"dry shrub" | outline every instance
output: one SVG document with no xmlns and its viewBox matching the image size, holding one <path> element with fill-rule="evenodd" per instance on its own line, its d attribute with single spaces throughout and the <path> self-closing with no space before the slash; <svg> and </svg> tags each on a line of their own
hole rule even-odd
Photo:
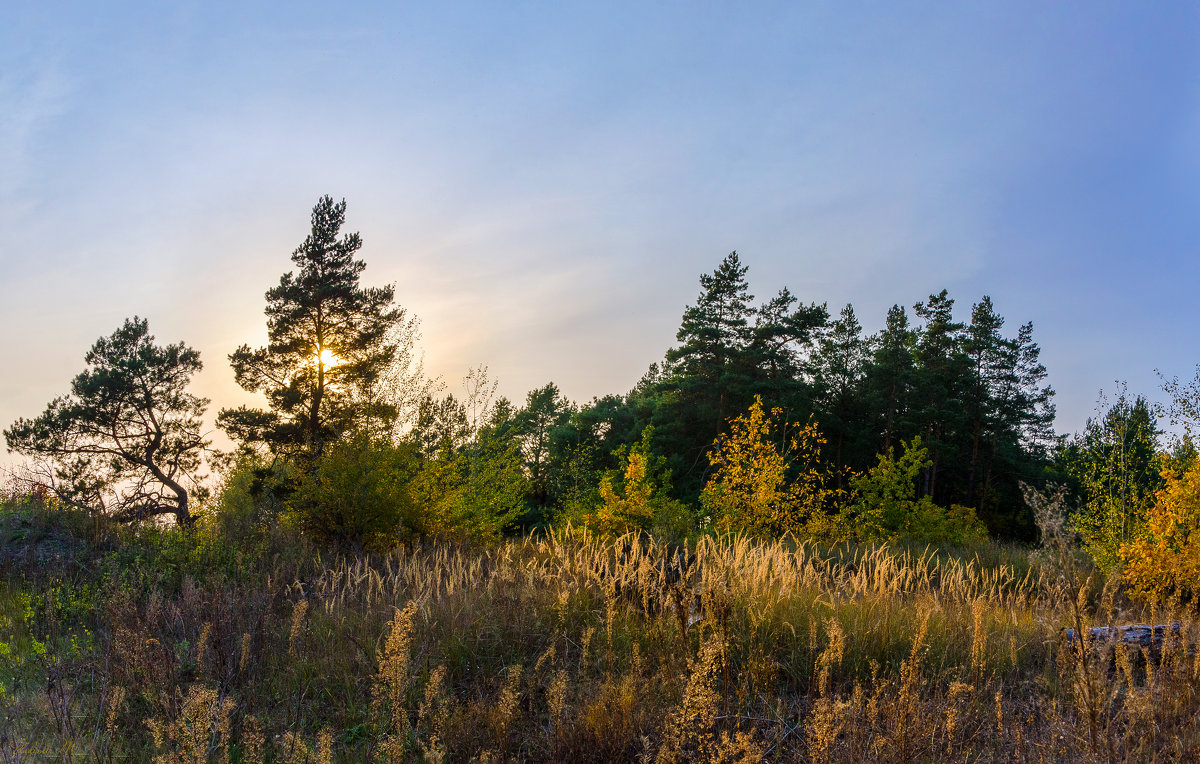
<svg viewBox="0 0 1200 764">
<path fill-rule="evenodd" d="M 410 725 L 406 697 L 411 683 L 410 666 L 414 624 L 417 607 L 415 602 L 409 602 L 403 610 L 397 610 L 388 630 L 385 643 L 379 654 L 379 666 L 374 692 L 377 711 L 386 721 L 385 727 L 388 731 L 381 745 L 381 749 L 387 757 L 397 760 L 405 755 L 409 742 Z"/>
<path fill-rule="evenodd" d="M 671 717 L 662 735 L 662 743 L 656 758 L 656 764 L 669 764 L 710 758 L 713 752 L 713 735 L 720 698 L 713 685 L 724 651 L 724 645 L 714 638 L 705 643 L 697 657 L 691 662 L 688 679 L 681 705 Z"/>
<path fill-rule="evenodd" d="M 159 754 L 155 760 L 161 764 L 205 764 L 213 752 L 223 752 L 222 758 L 227 761 L 234 701 L 214 687 L 196 684 L 189 687 L 186 694 L 177 696 L 173 717 L 168 719 L 149 719 L 147 725 Z"/>
<path fill-rule="evenodd" d="M 240 748 L 242 755 L 242 759 L 245 764 L 263 764 L 264 757 L 265 740 L 261 726 L 255 716 L 247 714 L 242 719 Z"/>
<path fill-rule="evenodd" d="M 430 675 L 425 687 L 423 699 L 418 710 L 418 731 L 424 733 L 425 739 L 421 742 L 423 756 L 430 762 L 441 761 L 445 755 L 444 741 L 447 719 L 452 709 L 452 700 L 446 686 L 446 667 L 440 664 Z"/>
</svg>

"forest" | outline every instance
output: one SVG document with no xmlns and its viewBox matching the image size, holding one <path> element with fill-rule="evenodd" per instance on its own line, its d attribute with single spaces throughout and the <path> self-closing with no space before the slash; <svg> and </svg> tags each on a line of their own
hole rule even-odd
<svg viewBox="0 0 1200 764">
<path fill-rule="evenodd" d="M 67 393 L 3 430 L 7 448 L 24 459 L 9 475 L 0 511 L 0 756 L 7 761 L 650 761 L 1175 760 L 1200 755 L 1200 626 L 1194 616 L 1200 577 L 1200 465 L 1190 433 L 1200 421 L 1200 381 L 1163 380 L 1164 404 L 1120 388 L 1076 434 L 1056 433 L 1054 395 L 1031 323 L 1010 323 L 985 294 L 964 311 L 944 288 L 907 306 L 871 306 L 884 328 L 867 334 L 854 307 L 802 301 L 786 287 L 764 301 L 752 294 L 749 264 L 733 251 L 700 277 L 697 298 L 683 309 L 675 342 L 627 392 L 571 402 L 551 380 L 514 402 L 482 366 L 467 371 L 459 395 L 423 370 L 419 320 L 397 302 L 395 285 L 369 286 L 359 233 L 345 232 L 346 202 L 323 196 L 312 209 L 311 229 L 265 297 L 267 345 L 232 349 L 229 373 L 263 405 L 216 409 L 188 388 L 203 361 L 187 343 L 157 344 L 147 319 L 135 316 L 93 344 Z M 1167 625 L 1144 646 L 1108 642 L 1088 629 L 1142 623 Z M 234 447 L 213 449 L 209 413 Z"/>
</svg>

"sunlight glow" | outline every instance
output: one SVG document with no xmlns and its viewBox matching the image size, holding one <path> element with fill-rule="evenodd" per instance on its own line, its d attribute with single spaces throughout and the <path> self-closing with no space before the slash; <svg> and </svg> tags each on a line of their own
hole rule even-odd
<svg viewBox="0 0 1200 764">
<path fill-rule="evenodd" d="M 325 368 L 333 368 L 341 363 L 341 359 L 336 356 L 330 349 L 323 349 L 316 357 Z"/>
</svg>

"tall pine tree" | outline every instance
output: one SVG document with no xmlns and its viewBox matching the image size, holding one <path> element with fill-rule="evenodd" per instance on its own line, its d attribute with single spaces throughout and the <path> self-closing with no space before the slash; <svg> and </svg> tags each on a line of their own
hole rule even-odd
<svg viewBox="0 0 1200 764">
<path fill-rule="evenodd" d="M 902 440 L 911 438 L 913 433 L 909 421 L 915 372 L 914 350 L 917 334 L 910 326 L 906 310 L 901 305 L 893 305 L 888 312 L 884 329 L 873 338 L 874 354 L 866 373 L 869 407 L 874 412 L 879 442 L 876 452 L 885 454 Z"/>
<path fill-rule="evenodd" d="M 866 370 L 868 358 L 868 347 L 861 333 L 862 328 L 857 319 L 852 305 L 847 304 L 822 336 L 815 360 L 816 370 L 815 388 L 820 409 L 819 417 L 823 432 L 830 445 L 830 456 L 836 466 L 841 467 L 859 456 L 859 442 L 865 434 L 862 425 L 864 415 Z M 842 476 L 839 471 L 837 488 L 842 488 Z"/>
<path fill-rule="evenodd" d="M 957 436 L 963 428 L 964 415 L 962 398 L 969 367 L 962 346 L 963 325 L 953 319 L 953 300 L 945 289 L 913 307 L 916 315 L 924 321 L 916 346 L 917 372 L 915 380 L 916 405 L 914 413 L 921 429 L 922 438 L 927 447 L 930 464 L 923 472 L 923 494 L 939 500 L 938 481 L 941 471 L 956 464 L 961 456 L 957 448 L 960 444 Z"/>
<path fill-rule="evenodd" d="M 744 382 L 749 371 L 744 364 L 744 351 L 749 346 L 752 336 L 750 322 L 755 313 L 746 277 L 748 266 L 743 266 L 736 251 L 730 253 L 713 273 L 701 275 L 700 281 L 703 291 L 695 305 L 686 308 L 676 337 L 681 345 L 667 352 L 667 360 L 686 397 L 698 399 L 708 417 L 722 423 L 732 412 L 731 389 Z"/>
<path fill-rule="evenodd" d="M 362 287 L 359 282 L 366 263 L 354 257 L 363 244 L 358 233 L 341 235 L 347 203 L 323 196 L 312 210 L 310 235 L 290 256 L 298 271 L 285 273 L 277 286 L 266 292 L 269 345 L 255 350 L 244 344 L 229 356 L 238 384 L 248 391 L 265 394 L 270 411 L 244 407 L 222 410 L 217 423 L 242 444 L 264 443 L 275 453 L 313 457 L 320 455 L 326 443 L 336 439 L 359 422 L 367 410 L 380 416 L 379 406 L 365 404 L 373 387 L 396 357 L 396 343 L 389 340 L 389 330 L 403 322 L 404 311 L 393 304 L 394 287 Z"/>
</svg>

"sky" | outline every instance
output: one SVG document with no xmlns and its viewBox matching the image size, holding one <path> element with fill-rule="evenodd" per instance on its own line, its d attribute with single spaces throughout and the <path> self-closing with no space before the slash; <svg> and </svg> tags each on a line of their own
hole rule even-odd
<svg viewBox="0 0 1200 764">
<path fill-rule="evenodd" d="M 398 302 L 421 320 L 426 369 L 455 387 L 469 368 L 485 364 L 510 399 L 553 380 L 574 401 L 627 390 L 673 344 L 683 309 L 699 295 L 698 277 L 735 249 L 749 267 L 750 290 L 763 302 L 785 285 L 804 301 L 828 302 L 832 314 L 851 301 L 867 330 L 879 329 L 891 304 L 909 306 L 947 288 L 964 320 L 979 298 L 990 294 L 1011 333 L 1030 320 L 1057 396 L 1059 432 L 1076 432 L 1118 379 L 1133 392 L 1161 399 L 1157 372 L 1190 378 L 1200 360 L 1197 243 L 1200 239 L 1200 7 L 1190 3 L 1069 3 L 610 2 L 402 3 L 80 2 L 6 0 L 0 36 L 0 426 L 38 414 L 82 368 L 86 349 L 133 314 L 146 317 L 159 342 L 187 341 L 206 362 L 192 389 L 222 407 L 255 400 L 235 385 L 226 357 L 237 345 L 265 345 L 264 293 L 292 266 L 288 256 L 308 233 L 310 209 L 323 194 L 348 200 L 347 228 L 363 235 L 364 285 L 394 283 Z"/>
</svg>

